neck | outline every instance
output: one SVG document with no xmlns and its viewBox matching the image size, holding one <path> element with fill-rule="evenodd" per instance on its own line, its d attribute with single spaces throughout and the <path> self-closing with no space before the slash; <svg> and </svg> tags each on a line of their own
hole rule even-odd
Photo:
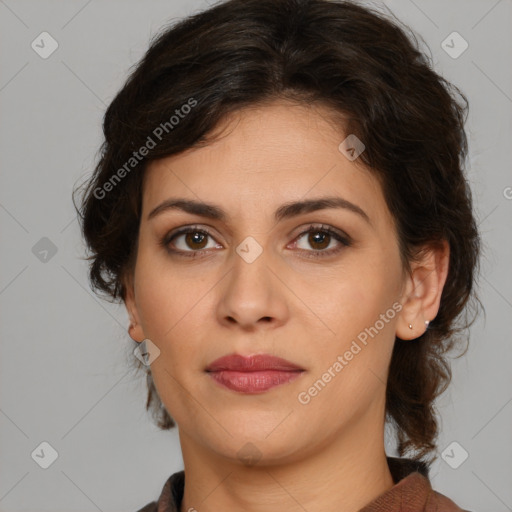
<svg viewBox="0 0 512 512">
<path fill-rule="evenodd" d="M 359 424 L 344 429 L 343 434 L 336 433 L 332 439 L 326 439 L 322 446 L 315 446 L 311 453 L 283 464 L 262 460 L 252 466 L 245 466 L 238 460 L 234 461 L 206 450 L 180 431 L 180 438 L 185 466 L 185 486 L 181 512 L 196 510 L 202 512 L 225 510 L 236 512 L 269 512 L 286 510 L 292 512 L 318 512 L 328 510 L 336 510 L 340 512 L 356 512 L 394 485 L 384 451 L 383 424 L 375 428 L 377 422 L 365 422 L 373 427 L 370 432 Z"/>
</svg>

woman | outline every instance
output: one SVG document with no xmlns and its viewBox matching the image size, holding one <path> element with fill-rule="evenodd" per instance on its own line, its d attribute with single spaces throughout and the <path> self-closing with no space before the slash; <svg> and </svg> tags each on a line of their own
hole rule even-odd
<svg viewBox="0 0 512 512">
<path fill-rule="evenodd" d="M 467 150 L 464 129 L 466 98 L 433 71 L 411 35 L 381 15 L 354 3 L 319 0 L 230 0 L 169 27 L 156 38 L 106 112 L 102 156 L 84 192 L 80 209 L 84 237 L 91 252 L 90 278 L 94 288 L 124 302 L 130 317 L 129 335 L 137 344 L 135 361 L 147 372 L 148 407 L 162 430 L 178 425 L 185 470 L 169 477 L 159 498 L 142 509 L 148 511 L 404 511 L 461 511 L 455 503 L 432 489 L 428 475 L 439 431 L 433 402 L 446 388 L 452 376 L 444 355 L 455 345 L 454 333 L 468 326 L 461 319 L 474 298 L 473 285 L 478 265 L 479 243 L 470 194 L 462 169 Z M 383 441 L 386 421 L 396 429 L 398 457 L 387 457 Z"/>
</svg>

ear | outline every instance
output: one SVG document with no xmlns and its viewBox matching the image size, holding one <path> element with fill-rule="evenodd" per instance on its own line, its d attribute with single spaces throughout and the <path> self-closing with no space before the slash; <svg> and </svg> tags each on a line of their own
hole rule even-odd
<svg viewBox="0 0 512 512">
<path fill-rule="evenodd" d="M 435 318 L 438 312 L 443 289 L 448 274 L 450 249 L 447 240 L 442 241 L 425 247 L 420 251 L 418 259 L 411 263 L 411 270 L 405 281 L 401 299 L 402 309 L 396 323 L 396 336 L 401 339 L 406 340 L 416 339 L 424 333 L 428 325 L 425 321 L 429 322 Z"/>
<path fill-rule="evenodd" d="M 133 340 L 137 342 L 142 342 L 145 338 L 140 321 L 136 304 L 133 277 L 132 275 L 122 278 L 125 286 L 125 294 L 124 303 L 130 319 L 130 325 L 128 329 L 128 333 Z"/>
</svg>

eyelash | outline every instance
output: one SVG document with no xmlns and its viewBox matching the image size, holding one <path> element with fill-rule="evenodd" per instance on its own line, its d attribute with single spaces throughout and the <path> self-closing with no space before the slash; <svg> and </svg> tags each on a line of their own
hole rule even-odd
<svg viewBox="0 0 512 512">
<path fill-rule="evenodd" d="M 309 253 L 306 257 L 310 258 L 327 257 L 336 254 L 341 251 L 344 247 L 348 247 L 352 245 L 352 241 L 348 235 L 343 235 L 328 226 L 322 225 L 311 225 L 297 236 L 295 240 L 298 240 L 305 235 L 311 233 L 322 233 L 327 234 L 335 239 L 342 244 L 342 247 L 326 250 L 299 250 L 300 252 Z M 168 246 L 174 239 L 183 234 L 196 233 L 200 233 L 212 237 L 211 233 L 203 228 L 193 226 L 189 226 L 166 235 L 160 240 L 160 245 L 166 249 L 170 253 L 185 257 L 196 258 L 209 250 L 195 250 L 185 251 L 172 249 Z"/>
</svg>

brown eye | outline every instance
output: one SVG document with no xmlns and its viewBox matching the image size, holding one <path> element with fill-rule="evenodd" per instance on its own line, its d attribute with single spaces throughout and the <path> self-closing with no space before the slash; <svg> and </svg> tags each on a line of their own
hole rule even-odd
<svg viewBox="0 0 512 512">
<path fill-rule="evenodd" d="M 315 232 L 311 231 L 308 237 L 308 244 L 315 249 L 322 250 L 329 246 L 330 240 L 332 236 L 324 232 L 319 231 Z"/>
<path fill-rule="evenodd" d="M 206 244 L 207 235 L 201 232 L 191 232 L 185 234 L 185 242 L 187 246 L 193 249 L 203 249 Z"/>
<path fill-rule="evenodd" d="M 299 235 L 294 243 L 295 247 L 297 248 L 308 257 L 315 257 L 330 256 L 339 252 L 344 248 L 350 246 L 352 242 L 349 236 L 336 231 L 330 226 L 311 226 Z M 303 244 L 302 248 L 300 244 Z"/>
<path fill-rule="evenodd" d="M 223 248 L 220 244 L 215 243 L 213 237 L 205 230 L 192 227 L 188 227 L 166 236 L 162 239 L 161 243 L 170 253 L 180 253 L 186 255 L 193 255 L 212 248 Z"/>
</svg>

